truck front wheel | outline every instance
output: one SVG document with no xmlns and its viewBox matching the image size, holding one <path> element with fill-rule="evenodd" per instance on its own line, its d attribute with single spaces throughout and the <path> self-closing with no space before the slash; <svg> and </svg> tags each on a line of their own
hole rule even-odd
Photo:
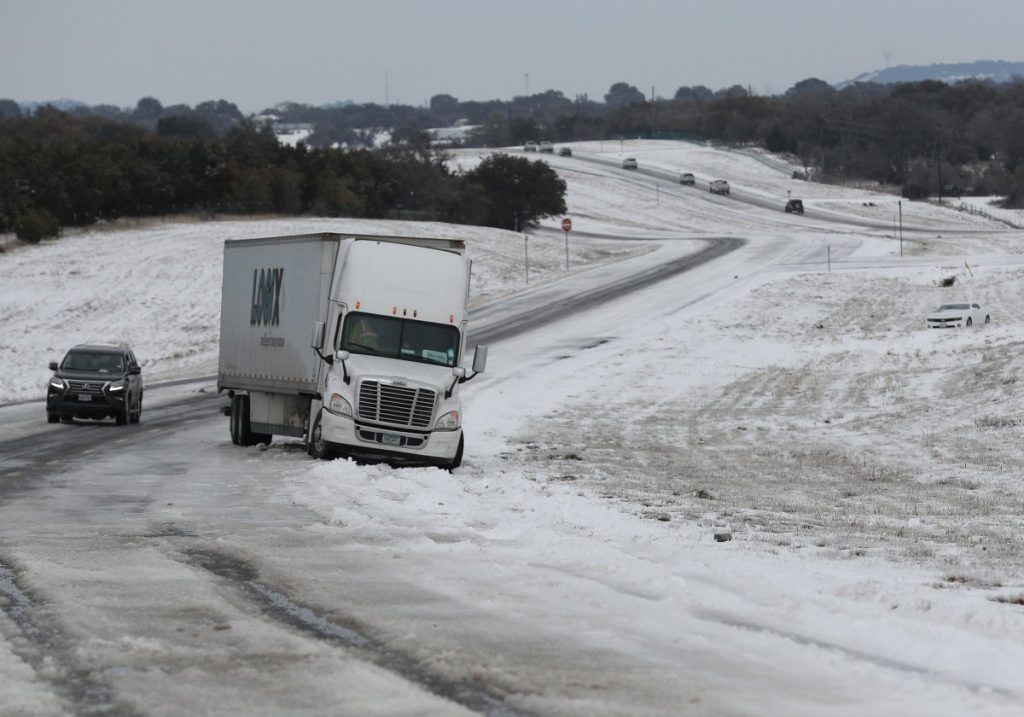
<svg viewBox="0 0 1024 717">
<path fill-rule="evenodd" d="M 308 445 L 308 452 L 314 459 L 323 460 L 329 460 L 334 457 L 335 453 L 329 442 L 323 439 L 321 428 L 321 417 L 319 412 L 315 418 Z"/>
<path fill-rule="evenodd" d="M 464 436 L 460 436 L 460 439 L 455 456 L 446 468 L 449 472 L 461 466 L 462 458 L 463 458 L 464 442 Z"/>
</svg>

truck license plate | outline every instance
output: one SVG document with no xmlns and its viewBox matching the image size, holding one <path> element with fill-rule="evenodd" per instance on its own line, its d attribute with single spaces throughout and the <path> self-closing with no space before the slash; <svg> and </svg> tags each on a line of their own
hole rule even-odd
<svg viewBox="0 0 1024 717">
<path fill-rule="evenodd" d="M 401 436 L 395 434 L 385 433 L 381 433 L 381 443 L 388 445 L 393 445 L 398 446 L 401 442 Z"/>
<path fill-rule="evenodd" d="M 83 394 L 79 394 L 78 396 L 78 400 L 84 402 L 91 402 L 92 398 L 92 396 L 91 395 Z"/>
</svg>

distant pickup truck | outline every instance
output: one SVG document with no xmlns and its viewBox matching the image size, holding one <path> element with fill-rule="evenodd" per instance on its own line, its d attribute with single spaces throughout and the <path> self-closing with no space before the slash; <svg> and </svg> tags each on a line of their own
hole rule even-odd
<svg viewBox="0 0 1024 717">
<path fill-rule="evenodd" d="M 539 152 L 544 153 L 554 153 L 554 148 L 552 142 L 548 141 L 542 141 L 539 145 Z"/>
<path fill-rule="evenodd" d="M 730 187 L 728 182 L 724 180 L 714 180 L 709 183 L 709 189 L 711 193 L 725 195 L 730 194 Z"/>
</svg>

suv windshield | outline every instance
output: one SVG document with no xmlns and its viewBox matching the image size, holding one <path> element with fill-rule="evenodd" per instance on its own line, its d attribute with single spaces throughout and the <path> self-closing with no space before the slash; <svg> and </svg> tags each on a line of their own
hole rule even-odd
<svg viewBox="0 0 1024 717">
<path fill-rule="evenodd" d="M 103 373 L 121 373 L 124 369 L 122 357 L 119 353 L 102 353 L 79 351 L 71 351 L 65 357 L 60 368 L 71 371 L 95 371 Z"/>
<path fill-rule="evenodd" d="M 345 317 L 342 334 L 343 338 L 340 348 L 356 354 L 366 354 L 447 366 L 455 366 L 459 345 L 459 331 L 453 326 L 356 312 L 352 312 Z"/>
</svg>

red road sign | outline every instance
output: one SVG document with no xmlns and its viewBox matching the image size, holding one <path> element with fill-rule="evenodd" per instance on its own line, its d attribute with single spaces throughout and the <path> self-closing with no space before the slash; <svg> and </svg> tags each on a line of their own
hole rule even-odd
<svg viewBox="0 0 1024 717">
<path fill-rule="evenodd" d="M 566 217 L 562 221 L 561 225 L 564 232 L 569 232 L 572 228 L 572 222 L 570 218 Z"/>
</svg>

